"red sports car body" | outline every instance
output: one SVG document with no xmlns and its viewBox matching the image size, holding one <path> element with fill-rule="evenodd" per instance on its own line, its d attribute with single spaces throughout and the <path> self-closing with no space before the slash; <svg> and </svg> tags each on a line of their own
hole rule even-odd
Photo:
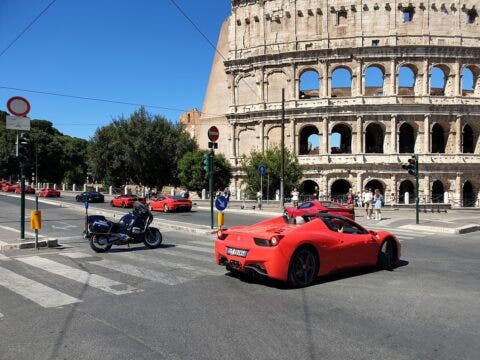
<svg viewBox="0 0 480 360">
<path fill-rule="evenodd" d="M 35 189 L 29 186 L 26 186 L 24 190 L 25 193 L 30 194 L 35 194 Z M 15 193 L 21 193 L 21 187 L 17 187 L 15 190 Z"/>
<path fill-rule="evenodd" d="M 392 268 L 399 259 L 401 250 L 400 243 L 394 235 L 386 231 L 369 231 L 353 221 L 340 215 L 319 214 L 300 217 L 293 219 L 284 215 L 249 226 L 236 226 L 229 229 L 219 230 L 215 242 L 215 258 L 217 264 L 226 266 L 228 270 L 243 272 L 253 271 L 261 275 L 287 282 L 293 287 L 309 286 L 318 276 L 349 268 L 374 265 L 384 268 Z"/>
<path fill-rule="evenodd" d="M 349 208 L 339 203 L 333 201 L 325 200 L 313 200 L 311 201 L 307 201 L 298 205 L 297 207 L 290 207 L 285 209 L 285 213 L 291 218 L 299 216 L 321 213 L 325 213 L 339 215 L 355 220 L 355 213 L 354 208 Z"/>
<path fill-rule="evenodd" d="M 52 188 L 44 188 L 39 191 L 39 196 L 42 197 L 60 197 L 60 191 Z"/>
<path fill-rule="evenodd" d="M 157 211 L 162 211 L 166 212 L 179 210 L 190 211 L 192 207 L 192 201 L 179 196 L 171 196 L 167 195 L 158 197 L 158 199 L 150 201 L 149 206 L 150 210 Z"/>
<path fill-rule="evenodd" d="M 124 208 L 129 207 L 133 207 L 133 203 L 134 204 L 136 200 L 144 204 L 146 203 L 146 199 L 144 197 L 140 197 L 133 195 L 118 195 L 110 201 L 110 205 L 113 207 L 120 207 Z"/>
<path fill-rule="evenodd" d="M 18 186 L 19 185 L 15 185 L 5 184 L 7 185 L 3 185 L 2 190 L 2 191 L 7 192 L 14 192 Z"/>
</svg>

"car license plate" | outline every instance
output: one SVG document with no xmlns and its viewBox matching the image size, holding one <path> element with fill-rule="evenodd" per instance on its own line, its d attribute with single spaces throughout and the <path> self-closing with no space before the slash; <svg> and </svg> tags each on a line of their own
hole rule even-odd
<svg viewBox="0 0 480 360">
<path fill-rule="evenodd" d="M 233 248 L 229 248 L 228 246 L 227 250 L 227 254 L 230 255 L 232 255 L 240 257 L 246 257 L 248 251 L 246 250 L 239 249 Z"/>
</svg>

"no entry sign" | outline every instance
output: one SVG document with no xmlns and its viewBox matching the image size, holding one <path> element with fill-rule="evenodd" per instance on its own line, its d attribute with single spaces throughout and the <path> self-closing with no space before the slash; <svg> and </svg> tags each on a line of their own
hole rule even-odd
<svg viewBox="0 0 480 360">
<path fill-rule="evenodd" d="M 7 107 L 10 113 L 16 116 L 21 117 L 25 116 L 26 115 L 30 112 L 30 103 L 25 98 L 18 96 L 17 96 L 10 98 L 7 102 Z"/>
<path fill-rule="evenodd" d="M 213 126 L 209 128 L 208 133 L 208 137 L 210 141 L 215 142 L 218 140 L 219 136 L 219 131 L 217 127 L 215 126 Z"/>
</svg>

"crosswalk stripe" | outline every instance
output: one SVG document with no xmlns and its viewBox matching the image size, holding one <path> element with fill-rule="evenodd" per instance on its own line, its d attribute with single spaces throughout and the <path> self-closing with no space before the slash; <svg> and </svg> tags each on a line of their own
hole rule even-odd
<svg viewBox="0 0 480 360">
<path fill-rule="evenodd" d="M 6 261 L 10 260 L 10 258 L 2 254 L 0 254 L 0 261 Z"/>
<path fill-rule="evenodd" d="M 213 253 L 212 249 L 208 249 L 203 247 L 194 246 L 179 244 L 177 244 L 176 247 L 179 248 L 195 251 L 200 252 L 208 253 L 212 254 Z"/>
<path fill-rule="evenodd" d="M 70 296 L 52 288 L 17 274 L 9 270 L 0 267 L 0 285 L 46 308 L 57 307 L 80 302 L 81 300 Z"/>
<path fill-rule="evenodd" d="M 121 295 L 140 291 L 142 291 L 136 288 L 104 277 L 96 274 L 92 274 L 86 271 L 75 268 L 47 259 L 37 256 L 18 258 L 17 260 L 25 263 L 28 265 L 39 268 L 45 271 L 85 284 L 103 291 L 117 295 Z"/>
<path fill-rule="evenodd" d="M 211 249 L 215 248 L 214 247 L 214 243 L 211 241 L 207 242 L 199 240 L 192 240 L 194 241 L 190 241 L 187 243 L 197 245 Z"/>
<path fill-rule="evenodd" d="M 171 256 L 185 258 L 191 259 L 204 262 L 208 262 L 211 263 L 213 258 L 211 255 L 209 256 L 204 255 L 181 252 L 169 249 L 165 250 L 162 254 L 167 256 Z"/>
<path fill-rule="evenodd" d="M 0 321 L 4 316 L 1 312 L 0 315 Z"/>
</svg>

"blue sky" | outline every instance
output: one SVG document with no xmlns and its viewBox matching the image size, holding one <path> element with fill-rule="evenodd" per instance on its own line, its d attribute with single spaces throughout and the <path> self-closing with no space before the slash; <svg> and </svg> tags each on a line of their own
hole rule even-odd
<svg viewBox="0 0 480 360">
<path fill-rule="evenodd" d="M 168 0 L 85 0 L 79 1 L 57 0 L 48 10 L 0 59 L 0 86 L 105 99 L 185 110 L 195 107 L 201 109 L 214 52 L 212 48 Z M 128 115 L 135 110 L 135 106 L 95 102 L 29 93 L 20 91 L 0 89 L 0 109 L 5 110 L 8 98 L 17 95 L 27 97 L 32 107 L 29 118 L 49 119 L 63 133 L 88 139 L 93 135 L 97 127 L 108 124 L 112 119 L 122 114 Z M 0 52 L 53 0 L 0 0 Z M 212 42 L 216 44 L 220 27 L 230 13 L 230 1 L 219 1 L 175 0 Z M 151 112 L 162 115 L 176 122 L 181 112 L 150 108 Z"/>
</svg>

